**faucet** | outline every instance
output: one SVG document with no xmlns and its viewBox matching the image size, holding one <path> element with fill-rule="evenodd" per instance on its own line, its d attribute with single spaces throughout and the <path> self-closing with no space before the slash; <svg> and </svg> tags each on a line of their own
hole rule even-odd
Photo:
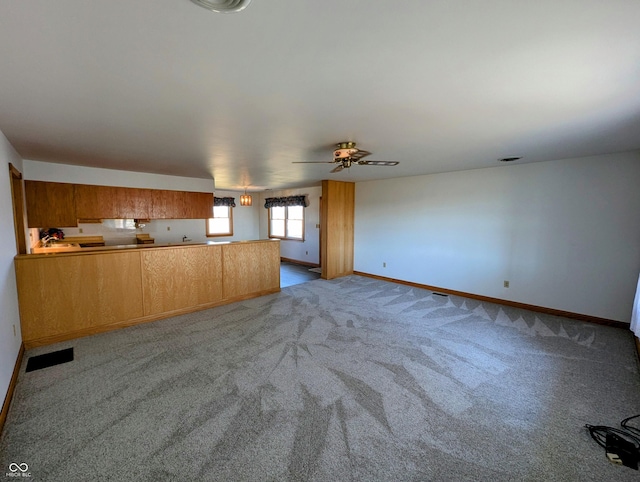
<svg viewBox="0 0 640 482">
<path fill-rule="evenodd" d="M 182 242 L 192 241 L 190 240 L 192 239 L 190 239 L 185 235 L 184 237 L 183 235 Z"/>
</svg>

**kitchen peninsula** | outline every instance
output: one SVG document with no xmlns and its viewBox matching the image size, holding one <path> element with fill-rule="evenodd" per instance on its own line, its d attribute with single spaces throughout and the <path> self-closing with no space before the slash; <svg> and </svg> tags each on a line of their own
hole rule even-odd
<svg viewBox="0 0 640 482">
<path fill-rule="evenodd" d="M 84 248 L 52 254 L 16 255 L 15 262 L 23 340 L 26 348 L 40 346 L 213 307 L 280 291 L 280 246 L 278 240 L 256 240 L 251 241 L 197 243 L 165 245 L 138 245 L 114 247 Z"/>
</svg>

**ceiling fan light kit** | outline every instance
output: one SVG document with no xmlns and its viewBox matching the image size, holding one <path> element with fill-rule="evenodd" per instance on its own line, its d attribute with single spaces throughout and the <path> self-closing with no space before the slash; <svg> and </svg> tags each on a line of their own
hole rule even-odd
<svg viewBox="0 0 640 482">
<path fill-rule="evenodd" d="M 194 3 L 208 10 L 219 13 L 233 13 L 238 12 L 243 10 L 250 4 L 251 0 L 190 0 Z"/>
<path fill-rule="evenodd" d="M 338 149 L 334 150 L 334 159 L 344 159 L 349 158 L 353 155 L 359 151 L 355 146 L 355 142 L 344 142 L 337 144 Z"/>
</svg>

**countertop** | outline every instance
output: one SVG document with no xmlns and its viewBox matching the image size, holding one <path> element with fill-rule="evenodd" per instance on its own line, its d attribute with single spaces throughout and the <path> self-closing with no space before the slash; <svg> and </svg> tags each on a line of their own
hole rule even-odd
<svg viewBox="0 0 640 482">
<path fill-rule="evenodd" d="M 201 246 L 224 245 L 232 244 L 270 242 L 277 242 L 277 239 L 264 239 L 260 240 L 226 241 L 186 242 L 165 243 L 143 244 L 134 244 L 106 246 L 88 247 L 72 247 L 64 248 L 64 252 L 59 248 L 50 253 L 30 254 L 17 255 L 16 258 L 31 258 L 75 255 L 110 252 L 116 252 L 128 250 L 149 249 L 180 248 L 185 248 Z"/>
</svg>

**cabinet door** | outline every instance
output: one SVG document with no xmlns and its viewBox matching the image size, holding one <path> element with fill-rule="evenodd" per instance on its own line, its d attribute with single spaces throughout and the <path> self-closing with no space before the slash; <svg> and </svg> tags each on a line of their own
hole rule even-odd
<svg viewBox="0 0 640 482">
<path fill-rule="evenodd" d="M 106 186 L 80 185 L 75 185 L 76 205 L 78 218 L 83 219 L 110 219 L 119 217 L 118 202 L 116 193 L 118 188 Z"/>
<path fill-rule="evenodd" d="M 145 189 L 128 188 L 104 186 L 76 185 L 76 205 L 79 219 L 146 219 L 151 217 L 151 190 Z"/>
<path fill-rule="evenodd" d="M 83 219 L 205 219 L 211 217 L 213 202 L 213 194 L 178 191 L 83 185 L 76 185 L 75 193 L 78 218 Z"/>
<path fill-rule="evenodd" d="M 35 181 L 25 181 L 26 206 L 28 219 L 28 227 L 33 228 L 58 227 L 68 227 L 77 226 L 77 217 L 75 205 L 74 184 Z"/>
<path fill-rule="evenodd" d="M 171 203 L 171 207 L 170 211 L 172 219 L 183 219 L 188 218 L 187 211 L 187 205 L 188 207 L 187 198 L 188 193 L 181 191 L 169 191 L 170 195 Z"/>
<path fill-rule="evenodd" d="M 152 194 L 152 190 L 148 189 L 126 188 L 116 188 L 115 196 L 117 203 L 118 218 L 127 219 L 147 219 L 151 217 Z"/>
<path fill-rule="evenodd" d="M 189 195 L 187 203 L 188 217 L 191 219 L 207 219 L 212 217 L 213 207 L 213 193 L 204 193 L 194 192 L 192 193 L 186 193 Z"/>
<path fill-rule="evenodd" d="M 152 211 L 151 219 L 181 219 L 198 218 L 191 215 L 191 200 L 190 196 L 192 193 L 181 191 L 157 190 L 153 190 L 151 211 Z"/>
<path fill-rule="evenodd" d="M 206 219 L 212 217 L 213 205 L 213 193 L 189 192 L 173 192 L 173 212 L 176 218 L 187 219 Z"/>
<path fill-rule="evenodd" d="M 151 219 L 165 219 L 170 218 L 171 199 L 168 194 L 171 191 L 157 190 L 153 190 L 152 192 L 151 215 Z"/>
</svg>

